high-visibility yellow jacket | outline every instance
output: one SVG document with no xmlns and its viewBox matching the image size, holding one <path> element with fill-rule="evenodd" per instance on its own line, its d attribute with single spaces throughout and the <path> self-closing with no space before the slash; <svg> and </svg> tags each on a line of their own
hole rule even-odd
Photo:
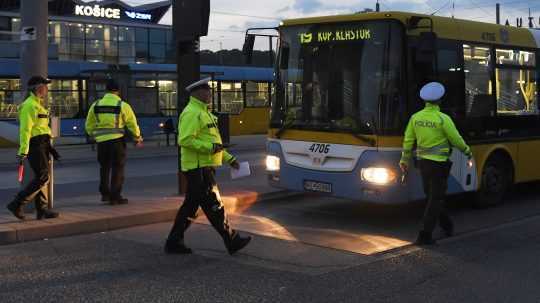
<svg viewBox="0 0 540 303">
<path fill-rule="evenodd" d="M 412 151 L 415 141 L 417 146 L 416 151 L 417 158 L 443 162 L 447 161 L 451 154 L 452 147 L 457 148 L 467 155 L 471 157 L 471 149 L 465 142 L 459 133 L 450 117 L 440 111 L 440 106 L 427 102 L 425 108 L 412 116 L 406 129 L 403 144 L 403 150 L 400 163 L 408 163 L 412 157 Z"/>
<path fill-rule="evenodd" d="M 22 103 L 20 105 L 18 109 L 20 125 L 19 136 L 20 145 L 18 152 L 19 155 L 27 155 L 29 151 L 29 143 L 31 138 L 41 135 L 51 135 L 51 130 L 49 126 L 49 112 L 43 105 L 43 101 L 34 94 L 30 93 L 26 100 Z"/>
<path fill-rule="evenodd" d="M 136 140 L 141 139 L 141 133 L 134 113 L 130 105 L 122 100 L 119 96 L 108 92 L 103 98 L 93 103 L 88 112 L 85 126 L 87 134 L 93 137 L 98 143 L 112 140 L 124 137 L 125 133 L 125 128 L 127 128 Z"/>
<path fill-rule="evenodd" d="M 213 143 L 222 144 L 222 139 L 219 132 L 217 117 L 208 111 L 208 105 L 192 96 L 188 104 L 181 114 L 179 120 L 179 128 L 178 143 L 181 148 L 181 161 L 182 171 L 186 171 L 198 168 L 222 165 L 222 161 L 232 163 L 236 159 L 225 150 L 213 154 Z"/>
</svg>

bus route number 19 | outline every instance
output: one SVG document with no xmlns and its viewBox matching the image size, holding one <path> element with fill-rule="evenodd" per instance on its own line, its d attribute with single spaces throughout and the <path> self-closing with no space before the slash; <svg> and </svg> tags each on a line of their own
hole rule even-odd
<svg viewBox="0 0 540 303">
<path fill-rule="evenodd" d="M 321 153 L 328 154 L 330 150 L 330 144 L 312 144 L 309 149 L 310 152 L 315 153 Z"/>
</svg>

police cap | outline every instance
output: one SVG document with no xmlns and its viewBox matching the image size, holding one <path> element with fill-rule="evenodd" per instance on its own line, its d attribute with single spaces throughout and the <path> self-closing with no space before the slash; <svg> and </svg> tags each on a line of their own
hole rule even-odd
<svg viewBox="0 0 540 303">
<path fill-rule="evenodd" d="M 120 89 L 120 88 L 117 82 L 113 79 L 108 79 L 106 83 L 106 91 L 114 92 L 115 91 L 119 91 Z"/>
<path fill-rule="evenodd" d="M 212 79 L 209 77 L 202 79 L 193 83 L 186 87 L 186 91 L 190 93 L 191 93 L 199 89 L 210 89 L 209 82 Z"/>
<path fill-rule="evenodd" d="M 29 88 L 33 88 L 38 86 L 41 85 L 45 85 L 51 83 L 51 80 L 40 76 L 33 76 L 28 80 L 27 85 Z"/>
<path fill-rule="evenodd" d="M 445 88 L 441 83 L 437 82 L 430 82 L 423 86 L 420 91 L 420 98 L 423 100 L 427 102 L 437 102 L 441 100 L 445 93 Z"/>
</svg>

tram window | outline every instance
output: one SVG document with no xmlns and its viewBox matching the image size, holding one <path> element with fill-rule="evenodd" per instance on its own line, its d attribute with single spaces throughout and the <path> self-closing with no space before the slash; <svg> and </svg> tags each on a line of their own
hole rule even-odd
<svg viewBox="0 0 540 303">
<path fill-rule="evenodd" d="M 242 82 L 221 82 L 221 112 L 227 112 L 233 114 L 239 114 L 243 110 L 244 104 L 244 98 L 242 88 Z"/>
<path fill-rule="evenodd" d="M 494 116 L 491 76 L 491 61 L 490 50 L 488 47 L 469 45 L 463 45 L 464 61 L 465 87 L 466 110 L 467 116 L 474 117 L 485 117 Z"/>
<path fill-rule="evenodd" d="M 268 106 L 269 102 L 269 98 L 268 91 L 269 83 L 265 82 L 257 82 L 249 81 L 245 83 L 246 87 L 246 107 L 263 107 Z"/>
<path fill-rule="evenodd" d="M 52 80 L 51 84 L 49 84 L 49 99 L 51 111 L 54 115 L 63 118 L 72 118 L 76 117 L 79 112 L 80 107 L 79 96 L 79 88 L 77 80 Z"/>
</svg>

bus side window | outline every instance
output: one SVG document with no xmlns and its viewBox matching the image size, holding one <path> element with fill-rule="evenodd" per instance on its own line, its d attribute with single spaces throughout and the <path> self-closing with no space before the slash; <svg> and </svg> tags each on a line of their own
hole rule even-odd
<svg viewBox="0 0 540 303">
<path fill-rule="evenodd" d="M 460 49 L 461 45 L 456 42 L 444 40 L 440 39 L 437 44 L 437 81 L 441 82 L 446 88 L 446 92 L 442 104 L 442 111 L 448 114 L 455 119 L 459 119 L 465 117 L 463 94 L 463 73 L 462 68 L 463 64 L 461 59 L 462 55 Z"/>
<path fill-rule="evenodd" d="M 493 84 L 491 80 L 491 56 L 489 47 L 471 45 L 463 44 L 464 65 L 466 110 L 467 116 L 472 117 L 493 117 L 495 113 L 492 89 Z"/>
</svg>

